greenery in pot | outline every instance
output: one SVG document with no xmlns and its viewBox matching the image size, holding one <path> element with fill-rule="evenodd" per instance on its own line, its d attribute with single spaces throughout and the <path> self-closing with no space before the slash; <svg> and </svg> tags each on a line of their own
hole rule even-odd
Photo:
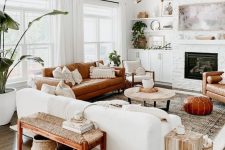
<svg viewBox="0 0 225 150">
<path fill-rule="evenodd" d="M 120 58 L 121 56 L 117 54 L 117 51 L 115 50 L 109 54 L 110 65 L 113 61 L 114 66 L 115 65 L 116 66 L 120 66 L 121 62 Z"/>
<path fill-rule="evenodd" d="M 137 23 L 136 21 L 132 28 L 133 33 L 132 34 L 133 37 L 132 38 L 134 48 L 144 48 L 145 50 L 147 42 L 145 35 L 144 34 L 145 27 L 146 29 L 147 27 L 147 25 L 141 21 L 137 21 Z"/>
<path fill-rule="evenodd" d="M 5 35 L 8 31 L 10 29 L 15 30 L 19 30 L 19 23 L 18 23 L 9 15 L 5 12 L 7 0 L 5 0 L 5 2 L 3 8 L 0 12 L 0 94 L 2 94 L 6 92 L 6 84 L 8 79 L 10 75 L 17 65 L 21 63 L 24 60 L 32 60 L 43 65 L 44 65 L 44 61 L 39 57 L 37 57 L 30 55 L 25 55 L 21 56 L 18 60 L 15 60 L 15 56 L 17 51 L 17 47 L 18 47 L 21 41 L 33 24 L 41 19 L 46 16 L 59 15 L 65 15 L 69 13 L 67 12 L 60 11 L 58 10 L 54 10 L 39 17 L 30 22 L 29 22 L 28 26 L 24 32 L 19 39 L 17 43 L 14 48 L 5 50 Z"/>
</svg>

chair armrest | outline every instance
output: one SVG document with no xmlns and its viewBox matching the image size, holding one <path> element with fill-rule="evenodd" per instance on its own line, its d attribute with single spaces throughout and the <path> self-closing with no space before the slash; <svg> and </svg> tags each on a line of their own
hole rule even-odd
<svg viewBox="0 0 225 150">
<path fill-rule="evenodd" d="M 211 72 L 204 72 L 202 78 L 203 78 L 202 83 L 202 92 L 205 96 L 206 92 L 206 87 L 208 83 L 207 81 L 207 77 L 210 76 L 220 76 L 225 72 L 221 71 L 215 71 Z"/>
<path fill-rule="evenodd" d="M 153 77 L 153 81 L 155 81 L 155 72 L 153 71 L 147 71 L 145 72 L 152 73 Z"/>
<path fill-rule="evenodd" d="M 123 77 L 125 80 L 125 68 L 115 67 L 114 66 L 116 76 L 119 77 Z"/>
</svg>

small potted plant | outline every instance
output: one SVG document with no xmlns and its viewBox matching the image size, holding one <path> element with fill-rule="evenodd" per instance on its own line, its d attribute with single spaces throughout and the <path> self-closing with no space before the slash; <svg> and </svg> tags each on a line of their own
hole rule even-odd
<svg viewBox="0 0 225 150">
<path fill-rule="evenodd" d="M 114 66 L 118 66 L 116 67 L 120 66 L 121 62 L 120 58 L 121 56 L 117 54 L 117 51 L 115 50 L 109 54 L 110 65 L 113 61 Z"/>
<path fill-rule="evenodd" d="M 36 22 L 42 19 L 43 17 L 52 15 L 67 14 L 67 12 L 63 12 L 61 11 L 55 10 L 49 13 L 43 15 L 37 18 L 30 22 L 29 22 L 28 26 L 24 32 L 21 36 L 14 48 L 5 50 L 5 36 L 3 35 L 7 34 L 7 33 L 9 29 L 14 30 L 19 30 L 19 23 L 16 22 L 10 15 L 5 12 L 7 0 L 5 0 L 5 3 L 2 10 L 0 10 L 0 125 L 4 125 L 9 123 L 12 116 L 14 112 L 16 107 L 15 104 L 16 90 L 12 88 L 6 88 L 6 84 L 8 79 L 10 75 L 17 65 L 21 63 L 24 60 L 32 60 L 44 66 L 44 62 L 40 57 L 36 57 L 31 55 L 25 55 L 21 56 L 18 60 L 15 60 L 15 56 L 17 52 L 17 48 L 23 38 L 32 25 Z"/>
<path fill-rule="evenodd" d="M 141 21 L 137 21 L 133 26 L 132 29 L 133 34 L 132 32 L 133 39 L 132 37 L 132 39 L 134 48 L 146 49 L 147 45 L 147 40 L 144 34 L 144 31 L 146 27 L 147 29 L 147 25 Z"/>
</svg>

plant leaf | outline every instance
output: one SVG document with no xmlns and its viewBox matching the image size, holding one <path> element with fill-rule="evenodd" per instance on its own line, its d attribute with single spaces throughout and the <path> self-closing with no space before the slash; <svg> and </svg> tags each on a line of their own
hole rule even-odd
<svg viewBox="0 0 225 150">
<path fill-rule="evenodd" d="M 19 30 L 19 23 L 18 23 L 10 17 L 7 13 L 0 11 L 0 22 L 1 20 L 0 30 L 6 32 L 9 30 L 7 29 Z"/>
<path fill-rule="evenodd" d="M 9 69 L 11 65 L 12 65 L 14 61 L 12 59 L 4 58 L 0 58 L 0 72 L 4 72 Z"/>
<path fill-rule="evenodd" d="M 24 55 L 20 57 L 19 60 L 19 61 L 28 60 L 33 60 L 33 61 L 38 63 L 42 65 L 43 66 L 44 66 L 44 62 L 40 57 L 36 57 L 31 55 Z"/>
<path fill-rule="evenodd" d="M 69 13 L 67 12 L 57 10 L 53 10 L 53 11 L 45 14 L 37 18 L 30 22 L 29 23 L 28 27 L 30 27 L 34 22 L 38 21 L 42 18 L 46 16 L 53 15 L 58 15 L 63 14 L 61 15 L 66 15 Z"/>
</svg>

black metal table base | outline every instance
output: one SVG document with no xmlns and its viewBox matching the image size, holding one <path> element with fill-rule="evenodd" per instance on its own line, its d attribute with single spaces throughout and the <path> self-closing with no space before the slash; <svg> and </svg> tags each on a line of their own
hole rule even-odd
<svg viewBox="0 0 225 150">
<path fill-rule="evenodd" d="M 168 112 L 169 110 L 170 104 L 170 100 L 167 100 L 166 107 L 164 108 L 159 108 L 161 109 Z M 128 98 L 128 101 L 131 105 L 131 100 L 132 99 Z M 147 107 L 147 104 L 145 100 L 144 102 L 144 106 Z M 156 101 L 154 101 L 154 107 L 156 107 Z"/>
</svg>

